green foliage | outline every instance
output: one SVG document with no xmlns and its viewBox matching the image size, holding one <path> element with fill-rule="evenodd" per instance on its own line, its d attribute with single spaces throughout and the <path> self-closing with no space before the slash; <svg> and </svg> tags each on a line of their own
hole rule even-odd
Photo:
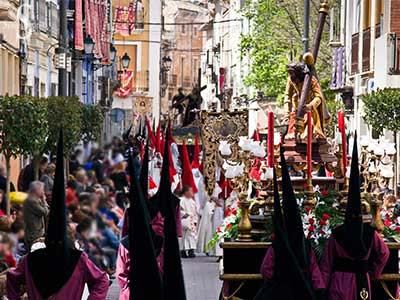
<svg viewBox="0 0 400 300">
<path fill-rule="evenodd" d="M 97 141 L 100 137 L 101 132 L 104 118 L 103 109 L 98 105 L 83 105 L 82 110 L 82 120 L 81 137 L 84 142 L 87 143 L 91 141 Z"/>
<path fill-rule="evenodd" d="M 299 56 L 303 50 L 302 40 L 303 22 L 303 1 L 295 0 L 256 0 L 254 1 L 248 0 L 242 11 L 243 15 L 250 19 L 251 25 L 250 33 L 241 37 L 241 49 L 242 55 L 248 55 L 251 60 L 250 74 L 245 79 L 246 84 L 261 90 L 268 96 L 277 98 L 278 101 L 282 100 L 285 89 L 287 77 L 286 64 L 293 60 L 298 60 Z M 329 81 L 330 75 L 330 67 L 331 52 L 328 43 L 328 25 L 325 25 L 323 37 L 317 63 L 317 72 L 321 82 Z M 310 33 L 313 34 L 317 25 L 319 1 L 312 1 L 311 5 L 310 28 Z"/>
<path fill-rule="evenodd" d="M 364 117 L 367 124 L 369 125 L 381 135 L 384 129 L 395 132 L 400 130 L 400 89 L 387 88 L 370 94 L 364 95 L 362 98 L 364 105 Z"/>
<path fill-rule="evenodd" d="M 77 97 L 54 97 L 56 96 L 47 98 L 48 109 L 48 113 L 47 117 L 49 125 L 49 132 L 47 144 L 47 150 L 51 151 L 55 151 L 56 147 L 56 143 L 58 139 L 59 131 L 62 127 L 64 136 L 64 143 L 65 155 L 68 155 L 78 143 L 81 137 L 82 115 L 82 104 Z"/>
</svg>

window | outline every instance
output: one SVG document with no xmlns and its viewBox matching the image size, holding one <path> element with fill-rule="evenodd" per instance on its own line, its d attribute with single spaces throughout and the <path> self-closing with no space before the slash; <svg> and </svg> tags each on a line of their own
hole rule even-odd
<svg viewBox="0 0 400 300">
<path fill-rule="evenodd" d="M 363 17 L 362 28 L 363 30 L 369 28 L 370 28 L 371 22 L 371 0 L 363 0 Z"/>
<path fill-rule="evenodd" d="M 356 33 L 358 33 L 360 28 L 360 21 L 361 15 L 360 17 L 361 11 L 361 0 L 357 0 L 353 2 L 353 9 L 355 9 L 355 16 L 356 16 L 354 20 L 353 27 L 353 34 Z"/>
<path fill-rule="evenodd" d="M 335 46 L 336 45 L 342 45 L 342 32 L 341 28 L 342 24 L 342 18 L 341 11 L 340 2 L 336 2 L 332 7 L 330 11 L 330 44 Z"/>
<path fill-rule="evenodd" d="M 50 2 L 46 2 L 46 18 L 47 28 L 50 29 L 52 25 L 52 6 Z"/>
</svg>

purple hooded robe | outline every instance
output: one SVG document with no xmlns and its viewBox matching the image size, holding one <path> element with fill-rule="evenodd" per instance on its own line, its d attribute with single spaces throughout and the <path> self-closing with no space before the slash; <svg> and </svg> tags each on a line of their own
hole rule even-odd
<svg viewBox="0 0 400 300">
<path fill-rule="evenodd" d="M 82 253 L 71 277 L 63 287 L 57 293 L 52 296 L 51 300 L 81 300 L 85 285 L 87 283 L 90 294 L 87 300 L 104 300 L 107 296 L 109 285 L 109 279 L 107 274 L 96 267 L 90 260 L 86 254 Z M 29 300 L 42 300 L 42 297 L 36 288 L 31 274 L 28 269 L 27 256 L 24 256 L 21 260 L 17 267 L 10 270 L 7 274 L 7 296 L 9 300 L 17 300 L 21 299 L 21 285 L 25 285 L 27 290 Z"/>
<path fill-rule="evenodd" d="M 327 300 L 358 300 L 357 289 L 356 276 L 354 273 L 335 271 L 335 258 L 354 259 L 348 255 L 341 245 L 336 241 L 334 237 L 331 237 L 327 244 L 324 255 L 320 264 L 320 268 L 323 278 L 327 285 Z M 368 273 L 368 280 L 378 278 L 381 274 L 389 257 L 389 250 L 383 241 L 375 231 L 374 234 L 371 246 L 365 259 L 370 261 L 369 262 L 370 269 Z M 370 281 L 369 284 L 369 299 L 375 299 L 371 295 Z"/>
</svg>

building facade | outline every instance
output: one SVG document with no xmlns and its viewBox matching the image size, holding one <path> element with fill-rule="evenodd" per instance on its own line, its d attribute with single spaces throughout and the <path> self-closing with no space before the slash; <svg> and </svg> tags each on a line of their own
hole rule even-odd
<svg viewBox="0 0 400 300">
<path fill-rule="evenodd" d="M 161 33 L 161 0 L 122 0 L 117 2 L 113 1 L 113 22 L 114 20 L 113 37 L 114 43 L 117 50 L 116 66 L 121 87 L 113 95 L 113 101 L 112 108 L 116 111 L 122 112 L 121 122 L 115 122 L 114 131 L 115 134 L 127 127 L 131 123 L 134 116 L 141 115 L 145 115 L 158 121 L 160 110 L 160 55 Z M 125 53 L 130 58 L 129 66 L 123 66 Z"/>
<path fill-rule="evenodd" d="M 366 136 L 370 138 L 383 138 L 397 142 L 397 157 L 396 162 L 400 161 L 400 135 L 394 136 L 393 132 L 384 132 L 384 137 L 377 136 L 373 129 L 368 127 L 363 120 L 363 106 L 362 96 L 378 89 L 389 88 L 400 88 L 400 0 L 364 0 L 358 1 L 340 0 L 331 8 L 330 39 L 333 51 L 333 67 L 331 88 L 337 92 L 338 96 L 344 103 L 347 115 L 349 132 L 356 130 L 360 136 Z M 400 175 L 400 164 L 397 163 L 397 183 Z"/>
<path fill-rule="evenodd" d="M 20 23 L 18 17 L 18 7 L 20 6 L 20 2 L 16 0 L 0 0 L 0 97 L 6 95 L 20 95 L 20 41 L 19 37 Z M 11 160 L 11 172 L 10 177 L 12 182 L 16 183 L 20 167 L 20 159 Z M 3 158 L 0 154 L 0 160 L 4 167 L 5 162 Z"/>
<path fill-rule="evenodd" d="M 163 68 L 162 85 L 162 114 L 168 114 L 171 110 L 172 100 L 173 96 L 177 93 L 179 88 L 182 88 L 185 94 L 189 94 L 193 88 L 199 86 L 199 71 L 201 67 L 201 59 L 203 52 L 203 42 L 205 32 L 201 30 L 203 24 L 208 22 L 208 12 L 205 5 L 201 2 L 177 1 L 166 2 L 166 6 L 164 9 L 165 15 L 162 46 L 162 57 L 171 59 L 171 65 L 169 71 Z"/>
</svg>

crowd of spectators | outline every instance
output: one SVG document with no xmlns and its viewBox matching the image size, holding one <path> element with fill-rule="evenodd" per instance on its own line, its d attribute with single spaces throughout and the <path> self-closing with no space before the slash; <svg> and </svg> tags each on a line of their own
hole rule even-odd
<svg viewBox="0 0 400 300">
<path fill-rule="evenodd" d="M 124 210 L 127 204 L 128 181 L 126 171 L 126 163 L 124 159 L 124 149 L 121 139 L 114 138 L 112 144 L 100 149 L 92 149 L 85 158 L 85 150 L 78 149 L 68 160 L 68 177 L 66 189 L 66 203 L 68 211 L 68 230 L 69 238 L 74 242 L 76 247 L 86 252 L 91 260 L 99 267 L 113 277 L 115 270 Z M 29 164 L 21 171 L 18 182 L 18 190 L 27 193 L 26 199 L 18 203 L 11 203 L 10 214 L 6 214 L 5 172 L 4 167 L 0 165 L 0 297 L 4 295 L 5 274 L 9 268 L 16 266 L 20 258 L 30 251 L 44 246 L 44 240 L 55 171 L 54 158 L 43 158 L 39 164 L 38 176 L 35 176 L 33 164 Z"/>
</svg>

